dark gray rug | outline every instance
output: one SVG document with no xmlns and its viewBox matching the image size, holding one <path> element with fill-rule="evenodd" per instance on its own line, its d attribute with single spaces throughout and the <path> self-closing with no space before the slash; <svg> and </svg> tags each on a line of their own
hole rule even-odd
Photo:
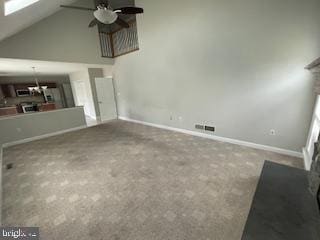
<svg viewBox="0 0 320 240">
<path fill-rule="evenodd" d="M 299 240 L 303 239 L 308 240 L 320 240 L 320 217 L 315 198 L 309 193 L 308 189 L 307 172 L 303 170 L 282 165 L 266 161 L 263 168 L 258 185 L 247 221 L 243 235 L 241 240 Z"/>
</svg>

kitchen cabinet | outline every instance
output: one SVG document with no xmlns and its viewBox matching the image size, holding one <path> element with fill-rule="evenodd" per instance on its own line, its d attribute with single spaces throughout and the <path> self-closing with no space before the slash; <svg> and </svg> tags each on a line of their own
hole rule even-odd
<svg viewBox="0 0 320 240">
<path fill-rule="evenodd" d="M 42 103 L 40 107 L 39 105 L 39 111 L 48 111 L 55 110 L 56 108 L 56 107 L 55 103 L 43 103 L 43 105 Z"/>
<path fill-rule="evenodd" d="M 6 107 L 0 108 L 0 116 L 15 115 L 18 113 L 16 106 L 11 106 L 13 107 Z"/>
<path fill-rule="evenodd" d="M 17 90 L 28 90 L 28 87 L 34 87 L 36 86 L 35 83 L 20 83 L 18 84 L 4 84 L 0 85 L 0 99 L 5 98 L 19 97 L 16 95 Z M 56 83 L 40 83 L 40 86 L 46 86 L 49 88 L 56 88 Z M 36 97 L 37 96 L 42 94 L 39 94 L 35 93 Z"/>
</svg>

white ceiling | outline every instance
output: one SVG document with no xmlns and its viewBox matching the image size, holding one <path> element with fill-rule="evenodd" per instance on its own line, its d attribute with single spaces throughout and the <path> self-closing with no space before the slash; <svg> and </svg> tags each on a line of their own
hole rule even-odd
<svg viewBox="0 0 320 240">
<path fill-rule="evenodd" d="M 91 64 L 72 63 L 60 62 L 52 62 L 42 61 L 26 60 L 14 59 L 0 58 L 0 76 L 24 76 L 33 75 L 32 67 L 36 67 L 36 72 L 40 75 L 64 75 L 69 74 L 75 72 L 86 70 L 88 68 L 102 68 L 104 69 L 111 68 L 111 66 Z"/>
<path fill-rule="evenodd" d="M 7 16 L 4 16 L 4 2 L 8 0 L 0 0 L 0 41 L 7 37 L 8 37 L 22 30 L 23 29 L 28 27 L 46 17 L 54 13 L 60 9 L 59 6 L 61 4 L 70 4 L 76 1 L 74 0 L 41 0 L 19 11 Z"/>
</svg>

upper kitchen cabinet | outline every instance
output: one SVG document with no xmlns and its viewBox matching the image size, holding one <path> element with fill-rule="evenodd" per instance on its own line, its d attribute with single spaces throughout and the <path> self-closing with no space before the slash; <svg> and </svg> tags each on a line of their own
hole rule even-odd
<svg viewBox="0 0 320 240">
<path fill-rule="evenodd" d="M 0 99 L 5 98 L 10 98 L 19 97 L 30 96 L 30 93 L 28 87 L 35 87 L 35 84 L 33 83 L 24 83 L 22 84 L 4 84 L 0 85 L 1 92 L 0 95 Z M 48 89 L 51 88 L 55 88 L 57 87 L 56 83 L 44 83 L 46 84 L 41 84 L 41 86 L 44 85 L 48 87 Z M 42 95 L 39 93 L 34 93 L 35 96 Z"/>
</svg>

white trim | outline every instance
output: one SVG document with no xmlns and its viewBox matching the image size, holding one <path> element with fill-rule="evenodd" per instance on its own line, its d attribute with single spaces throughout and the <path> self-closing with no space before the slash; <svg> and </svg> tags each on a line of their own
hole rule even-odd
<svg viewBox="0 0 320 240">
<path fill-rule="evenodd" d="M 94 120 L 96 121 L 96 124 L 91 125 L 87 125 L 88 128 L 95 127 L 99 125 L 108 123 L 118 119 L 119 118 L 114 118 L 116 119 L 112 119 L 103 121 Z"/>
<path fill-rule="evenodd" d="M 98 123 L 100 124 L 98 125 L 103 124 L 109 123 L 118 119 L 119 118 L 114 118 L 116 119 L 112 119 L 101 121 Z"/>
<path fill-rule="evenodd" d="M 46 138 L 62 134 L 70 132 L 76 131 L 87 128 L 87 127 L 88 126 L 85 125 L 81 126 L 69 129 L 59 131 L 42 135 L 37 136 L 24 139 L 15 141 L 13 142 L 5 143 L 2 145 L 3 147 L 4 148 L 20 144 L 29 142 Z"/>
<path fill-rule="evenodd" d="M 183 129 L 157 124 L 136 120 L 121 116 L 119 116 L 118 119 L 145 125 L 164 129 L 183 133 L 196 136 L 210 139 L 222 142 L 226 142 L 234 144 L 253 148 L 263 150 L 269 151 L 286 155 L 301 158 L 303 157 L 302 153 L 290 150 L 264 145 L 248 142 L 234 139 L 216 136 L 194 131 Z"/>
<path fill-rule="evenodd" d="M 303 151 L 303 155 L 304 165 L 305 170 L 310 171 L 311 165 L 312 160 L 309 153 L 306 148 L 303 148 L 302 153 Z"/>
<path fill-rule="evenodd" d="M 87 116 L 93 119 L 94 120 L 98 120 L 97 117 L 98 116 L 94 116 L 87 114 L 84 115 Z"/>
</svg>

